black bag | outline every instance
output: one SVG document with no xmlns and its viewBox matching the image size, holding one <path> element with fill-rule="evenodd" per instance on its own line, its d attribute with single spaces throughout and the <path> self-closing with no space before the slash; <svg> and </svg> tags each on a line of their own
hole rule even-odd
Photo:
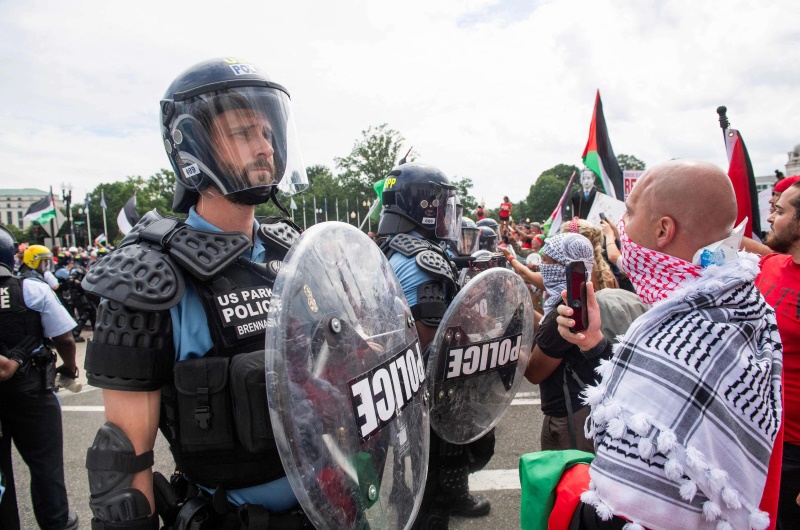
<svg viewBox="0 0 800 530">
<path fill-rule="evenodd" d="M 228 387 L 228 371 L 229 359 L 224 357 L 202 357 L 177 363 L 174 370 L 174 378 L 179 416 L 178 436 L 183 451 L 187 454 L 213 450 L 229 450 L 234 448 L 234 442 L 231 399 Z"/>
<path fill-rule="evenodd" d="M 231 394 L 233 399 L 233 411 L 237 433 L 240 442 L 248 451 L 256 453 L 275 446 L 274 438 L 267 403 L 265 373 L 265 353 L 263 350 L 245 354 L 236 355 L 232 359 L 230 365 Z"/>
</svg>

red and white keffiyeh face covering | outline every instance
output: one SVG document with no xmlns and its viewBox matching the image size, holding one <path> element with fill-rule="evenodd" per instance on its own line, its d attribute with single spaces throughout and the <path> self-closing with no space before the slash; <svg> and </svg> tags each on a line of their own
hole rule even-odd
<svg viewBox="0 0 800 530">
<path fill-rule="evenodd" d="M 673 256 L 646 248 L 631 241 L 625 232 L 625 224 L 624 219 L 619 222 L 618 228 L 620 235 L 622 258 L 622 267 L 628 275 L 635 288 L 640 299 L 646 304 L 652 304 L 664 299 L 675 290 L 686 280 L 700 276 L 702 267 Z"/>
</svg>

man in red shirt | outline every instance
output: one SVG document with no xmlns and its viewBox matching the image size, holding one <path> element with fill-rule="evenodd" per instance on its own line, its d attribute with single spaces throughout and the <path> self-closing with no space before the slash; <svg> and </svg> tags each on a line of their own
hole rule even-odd
<svg viewBox="0 0 800 530">
<path fill-rule="evenodd" d="M 775 310 L 779 332 L 783 345 L 784 440 L 778 518 L 779 529 L 796 528 L 800 520 L 800 508 L 797 504 L 797 498 L 800 491 L 800 304 L 798 298 L 800 291 L 800 182 L 793 184 L 780 195 L 774 206 L 775 210 L 768 219 L 772 227 L 765 243 L 776 252 L 765 256 L 761 259 L 761 272 L 755 282 L 767 301 Z"/>
</svg>

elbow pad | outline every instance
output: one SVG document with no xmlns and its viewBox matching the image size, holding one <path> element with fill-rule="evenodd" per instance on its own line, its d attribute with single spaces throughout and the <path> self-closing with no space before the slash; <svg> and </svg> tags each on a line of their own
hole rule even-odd
<svg viewBox="0 0 800 530">
<path fill-rule="evenodd" d="M 158 530 L 158 514 L 150 514 L 150 505 L 145 495 L 140 491 L 130 486 L 135 474 L 152 467 L 154 459 L 152 450 L 136 456 L 133 444 L 125 433 L 113 423 L 107 422 L 99 430 L 92 445 L 87 452 L 86 466 L 88 470 L 90 491 L 90 508 L 93 514 L 92 529 L 109 529 Z"/>
</svg>

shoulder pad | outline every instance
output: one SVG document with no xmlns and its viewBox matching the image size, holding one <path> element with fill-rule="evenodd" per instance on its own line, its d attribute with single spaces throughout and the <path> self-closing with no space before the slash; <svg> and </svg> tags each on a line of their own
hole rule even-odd
<svg viewBox="0 0 800 530">
<path fill-rule="evenodd" d="M 209 280 L 226 268 L 247 250 L 251 244 L 250 238 L 242 232 L 220 232 L 196 229 L 187 225 L 179 219 L 171 217 L 164 217 L 154 210 L 147 213 L 123 240 L 121 247 L 144 243 L 151 243 L 153 249 L 162 249 L 179 265 L 194 277 L 202 281 Z"/>
<path fill-rule="evenodd" d="M 280 217 L 269 217 L 260 219 L 260 227 L 258 233 L 262 241 L 266 244 L 269 249 L 276 251 L 280 254 L 279 258 L 282 259 L 300 236 L 300 230 L 290 221 Z"/>
<path fill-rule="evenodd" d="M 246 234 L 239 232 L 217 232 L 196 229 L 182 223 L 171 234 L 166 242 L 168 254 L 190 274 L 202 281 L 207 281 L 217 275 L 240 257 L 251 245 L 251 240 Z"/>
<path fill-rule="evenodd" d="M 411 257 L 423 251 L 431 249 L 432 245 L 424 239 L 418 238 L 404 233 L 393 236 L 389 243 L 389 248 L 401 254 L 406 257 Z"/>
<path fill-rule="evenodd" d="M 168 309 L 176 305 L 183 295 L 185 286 L 183 276 L 174 261 L 156 246 L 148 243 L 135 243 L 122 247 L 96 262 L 88 272 L 81 284 L 85 291 L 135 309 L 153 311 Z"/>
<path fill-rule="evenodd" d="M 133 244 L 139 240 L 138 234 L 151 224 L 165 218 L 159 214 L 157 210 L 153 209 L 145 214 L 122 240 L 118 246 L 121 247 Z"/>
<path fill-rule="evenodd" d="M 431 250 L 425 250 L 416 255 L 416 264 L 422 269 L 432 274 L 438 278 L 445 278 L 455 283 L 456 277 L 452 267 L 448 259 L 441 253 Z"/>
</svg>

